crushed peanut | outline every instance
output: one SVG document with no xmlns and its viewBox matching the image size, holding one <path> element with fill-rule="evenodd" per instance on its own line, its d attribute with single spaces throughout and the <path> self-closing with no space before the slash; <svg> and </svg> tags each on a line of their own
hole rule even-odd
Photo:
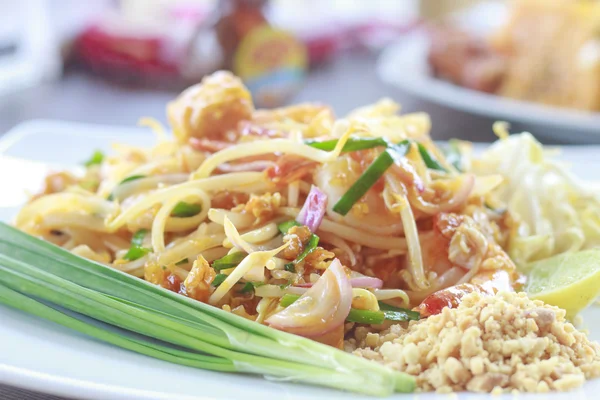
<svg viewBox="0 0 600 400">
<path fill-rule="evenodd" d="M 256 223 L 264 222 L 272 218 L 276 213 L 280 207 L 285 205 L 285 198 L 282 197 L 280 193 L 276 192 L 275 194 L 267 193 L 260 195 L 251 195 L 249 200 L 244 204 L 240 204 L 231 209 L 235 212 L 242 212 L 250 214 L 256 218 Z"/>
<path fill-rule="evenodd" d="M 579 387 L 588 379 L 600 377 L 600 345 L 589 340 L 585 333 L 579 331 L 565 319 L 565 311 L 528 298 L 524 293 L 501 293 L 495 296 L 482 296 L 476 292 L 465 297 L 457 309 L 444 308 L 442 313 L 420 321 L 411 322 L 408 326 L 394 325 L 379 333 L 373 333 L 363 327 L 354 329 L 354 337 L 346 341 L 345 348 L 362 357 L 377 361 L 415 376 L 419 391 L 435 391 L 442 393 L 465 391 L 496 393 L 567 391 Z"/>
<path fill-rule="evenodd" d="M 298 257 L 298 255 L 304 250 L 304 246 L 308 241 L 312 233 L 307 226 L 292 226 L 284 237 L 284 242 L 288 243 L 288 247 L 282 251 L 282 257 L 289 260 L 292 260 Z"/>
</svg>

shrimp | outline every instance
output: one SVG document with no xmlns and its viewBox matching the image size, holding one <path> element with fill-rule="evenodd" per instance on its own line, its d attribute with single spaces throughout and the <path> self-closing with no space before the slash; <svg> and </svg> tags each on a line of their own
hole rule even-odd
<svg viewBox="0 0 600 400">
<path fill-rule="evenodd" d="M 426 251 L 424 259 L 425 266 L 434 270 L 438 273 L 453 267 L 462 268 L 466 273 L 463 279 L 467 278 L 468 282 L 440 290 L 426 297 L 423 302 L 414 309 L 420 312 L 422 317 L 438 314 L 445 307 L 455 308 L 459 305 L 462 298 L 467 294 L 475 292 L 487 295 L 492 295 L 499 291 L 512 291 L 520 279 L 519 275 L 513 262 L 500 246 L 469 216 L 450 213 L 440 213 L 434 219 L 434 230 L 425 245 L 434 251 Z"/>
<path fill-rule="evenodd" d="M 311 173 L 319 163 L 317 163 L 292 154 L 284 154 L 271 166 L 264 171 L 268 179 L 280 185 L 288 184 L 295 181 L 300 180 Z"/>
<path fill-rule="evenodd" d="M 167 109 L 167 116 L 177 138 L 182 143 L 186 142 L 191 138 L 203 138 L 218 141 L 222 140 L 233 142 L 238 138 L 227 136 L 231 134 L 236 135 L 236 129 L 239 123 L 244 120 L 250 120 L 254 111 L 252 100 L 249 92 L 240 79 L 225 71 L 219 71 L 203 79 L 201 83 L 190 87 L 180 94 L 178 98 L 168 104 Z"/>
</svg>

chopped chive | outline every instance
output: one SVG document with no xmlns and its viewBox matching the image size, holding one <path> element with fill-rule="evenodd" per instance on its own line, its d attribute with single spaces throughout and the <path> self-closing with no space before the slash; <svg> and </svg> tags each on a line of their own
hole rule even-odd
<svg viewBox="0 0 600 400">
<path fill-rule="evenodd" d="M 291 283 L 293 282 L 289 281 L 283 284 L 279 285 L 280 289 L 284 290 L 288 288 L 293 284 Z"/>
<path fill-rule="evenodd" d="M 188 258 L 185 258 L 181 260 L 174 265 L 183 265 L 188 263 L 189 262 Z"/>
<path fill-rule="evenodd" d="M 412 141 L 407 139 L 401 141 L 396 144 L 390 144 L 387 148 L 393 150 L 392 155 L 400 157 L 406 155 L 409 150 L 412 143 Z"/>
<path fill-rule="evenodd" d="M 98 165 L 102 163 L 104 159 L 104 155 L 100 150 L 96 150 L 92 155 L 84 164 L 87 168 L 93 165 Z"/>
<path fill-rule="evenodd" d="M 386 318 L 385 317 L 384 312 L 380 311 L 364 310 L 351 308 L 348 316 L 346 319 L 347 321 L 352 322 L 364 324 L 382 324 Z"/>
<path fill-rule="evenodd" d="M 380 301 L 379 304 L 380 309 L 386 314 L 386 319 L 397 321 L 419 320 L 420 316 L 419 312 L 406 309 L 389 305 Z"/>
<path fill-rule="evenodd" d="M 289 272 L 296 272 L 295 265 L 303 261 L 306 256 L 315 250 L 319 242 L 319 238 L 316 234 L 312 234 L 309 239 L 309 240 L 304 249 L 297 257 L 294 261 L 291 262 L 284 265 L 284 269 Z M 279 230 L 283 235 L 287 234 L 290 228 L 294 226 L 301 226 L 303 225 L 294 220 L 290 220 L 282 223 L 277 226 Z"/>
<path fill-rule="evenodd" d="M 380 324 L 384 322 L 384 320 L 401 321 L 418 320 L 420 316 L 418 312 L 395 307 L 379 302 L 381 311 L 363 310 L 353 308 L 352 307 L 346 321 L 364 324 Z M 296 301 L 300 296 L 292 294 L 285 294 L 280 300 L 280 306 L 287 307 Z M 391 308 L 389 310 L 383 308 Z"/>
<path fill-rule="evenodd" d="M 283 294 L 285 295 L 281 297 L 280 302 L 280 306 L 285 307 L 286 307 L 292 304 L 300 297 L 299 295 L 289 294 Z"/>
<path fill-rule="evenodd" d="M 342 152 L 348 152 L 361 150 L 368 149 L 376 147 L 387 147 L 388 143 L 385 139 L 381 138 L 349 138 L 342 148 Z M 314 148 L 327 151 L 332 151 L 338 143 L 339 139 L 333 139 L 331 140 L 322 141 L 310 140 L 306 140 L 304 143 Z"/>
<path fill-rule="evenodd" d="M 143 243 L 144 239 L 148 232 L 148 230 L 146 229 L 139 229 L 133 236 L 131 241 L 131 245 L 134 246 L 139 247 L 143 245 Z"/>
<path fill-rule="evenodd" d="M 394 158 L 387 149 L 379 155 L 375 160 L 333 207 L 333 210 L 339 214 L 346 215 L 351 209 L 356 202 L 360 200 L 394 162 Z"/>
<path fill-rule="evenodd" d="M 170 216 L 181 218 L 185 218 L 195 216 L 201 212 L 201 205 L 197 204 L 191 204 L 186 202 L 180 201 L 173 209 Z"/>
<path fill-rule="evenodd" d="M 254 286 L 252 282 L 246 282 L 240 291 L 242 293 L 249 293 L 253 291 L 255 286 Z"/>
<path fill-rule="evenodd" d="M 284 270 L 290 272 L 295 273 L 296 271 L 294 262 L 291 262 L 284 265 Z"/>
<path fill-rule="evenodd" d="M 141 229 L 133 235 L 131 242 L 131 246 L 127 253 L 124 255 L 123 259 L 131 261 L 134 261 L 144 256 L 151 251 L 151 249 L 143 247 L 143 242 L 145 237 L 148 232 L 146 229 Z"/>
<path fill-rule="evenodd" d="M 144 175 L 133 175 L 128 177 L 127 177 L 122 180 L 119 184 L 122 184 L 136 180 L 141 179 L 147 177 Z"/>
<path fill-rule="evenodd" d="M 301 226 L 301 224 L 294 220 L 291 220 L 280 223 L 278 226 L 279 231 L 283 234 L 286 235 L 291 227 L 296 226 Z"/>
<path fill-rule="evenodd" d="M 426 166 L 430 169 L 443 171 L 447 172 L 447 169 L 441 165 L 437 159 L 430 153 L 422 143 L 417 143 L 419 152 Z"/>
<path fill-rule="evenodd" d="M 131 247 L 123 257 L 123 259 L 131 261 L 134 261 L 138 259 L 143 257 L 151 251 L 149 248 L 139 247 Z"/>
<path fill-rule="evenodd" d="M 448 146 L 445 152 L 446 160 L 456 168 L 459 172 L 463 172 L 463 163 L 462 154 L 456 140 L 453 139 L 448 142 Z"/>
<path fill-rule="evenodd" d="M 235 267 L 246 257 L 246 254 L 242 252 L 234 252 L 236 253 L 228 254 L 221 258 L 214 261 L 212 265 L 215 270 L 218 271 Z"/>
<path fill-rule="evenodd" d="M 317 235 L 313 234 L 310 237 L 310 238 L 303 251 L 298 256 L 294 262 L 294 264 L 297 264 L 304 260 L 309 254 L 315 250 L 318 245 L 319 241 L 319 237 Z"/>
<path fill-rule="evenodd" d="M 121 185 L 125 183 L 140 179 L 147 177 L 144 175 L 134 175 L 124 178 L 122 181 L 121 180 L 117 186 Z M 108 196 L 107 200 L 111 201 L 114 200 L 114 193 L 112 193 Z"/>
<path fill-rule="evenodd" d="M 410 311 L 406 312 L 392 311 L 383 311 L 386 320 L 396 321 L 400 322 L 405 321 L 415 320 L 419 320 L 420 316 L 419 314 L 415 316 L 416 312 Z"/>
<path fill-rule="evenodd" d="M 301 253 L 297 257 L 296 259 L 291 262 L 284 265 L 284 270 L 295 274 L 296 270 L 295 266 L 299 263 L 303 261 L 309 254 L 315 250 L 318 245 L 319 241 L 319 237 L 315 234 L 311 234 L 308 242 Z"/>
<path fill-rule="evenodd" d="M 212 286 L 217 287 L 223 283 L 223 281 L 225 281 L 227 277 L 227 275 L 223 274 L 217 274 L 213 280 L 211 284 Z"/>
</svg>

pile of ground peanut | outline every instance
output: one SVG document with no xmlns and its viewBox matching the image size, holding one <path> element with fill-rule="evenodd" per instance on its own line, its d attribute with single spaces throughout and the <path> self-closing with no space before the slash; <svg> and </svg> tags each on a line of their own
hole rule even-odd
<svg viewBox="0 0 600 400">
<path fill-rule="evenodd" d="M 585 380 L 600 376 L 600 345 L 589 340 L 585 334 L 566 321 L 564 310 L 531 300 L 523 293 L 502 293 L 493 297 L 476 294 L 467 295 L 457 309 L 444 309 L 441 314 L 419 321 L 411 322 L 408 326 L 396 325 L 378 333 L 373 333 L 362 327 L 355 328 L 353 338 L 345 342 L 346 349 L 362 357 L 378 361 L 393 368 L 415 376 L 419 390 L 444 392 L 461 391 L 490 392 L 497 393 L 511 391 L 536 392 L 563 391 L 575 388 L 583 384 Z"/>
</svg>

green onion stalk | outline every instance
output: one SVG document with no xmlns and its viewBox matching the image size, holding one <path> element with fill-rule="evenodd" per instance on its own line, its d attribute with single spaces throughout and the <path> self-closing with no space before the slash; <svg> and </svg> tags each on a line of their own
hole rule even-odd
<svg viewBox="0 0 600 400">
<path fill-rule="evenodd" d="M 33 237 L 5 224 L 0 224 L 0 302 L 74 329 L 110 343 L 157 358 L 206 369 L 257 373 L 282 379 L 326 386 L 379 396 L 412 391 L 415 386 L 414 378 L 317 342 L 276 330 L 167 290 L 98 263 L 82 258 L 52 244 Z M 42 299 L 47 302 L 165 343 L 159 346 L 95 327 L 36 301 L 31 297 Z M 179 346 L 186 350 L 170 351 L 168 344 Z"/>
</svg>

